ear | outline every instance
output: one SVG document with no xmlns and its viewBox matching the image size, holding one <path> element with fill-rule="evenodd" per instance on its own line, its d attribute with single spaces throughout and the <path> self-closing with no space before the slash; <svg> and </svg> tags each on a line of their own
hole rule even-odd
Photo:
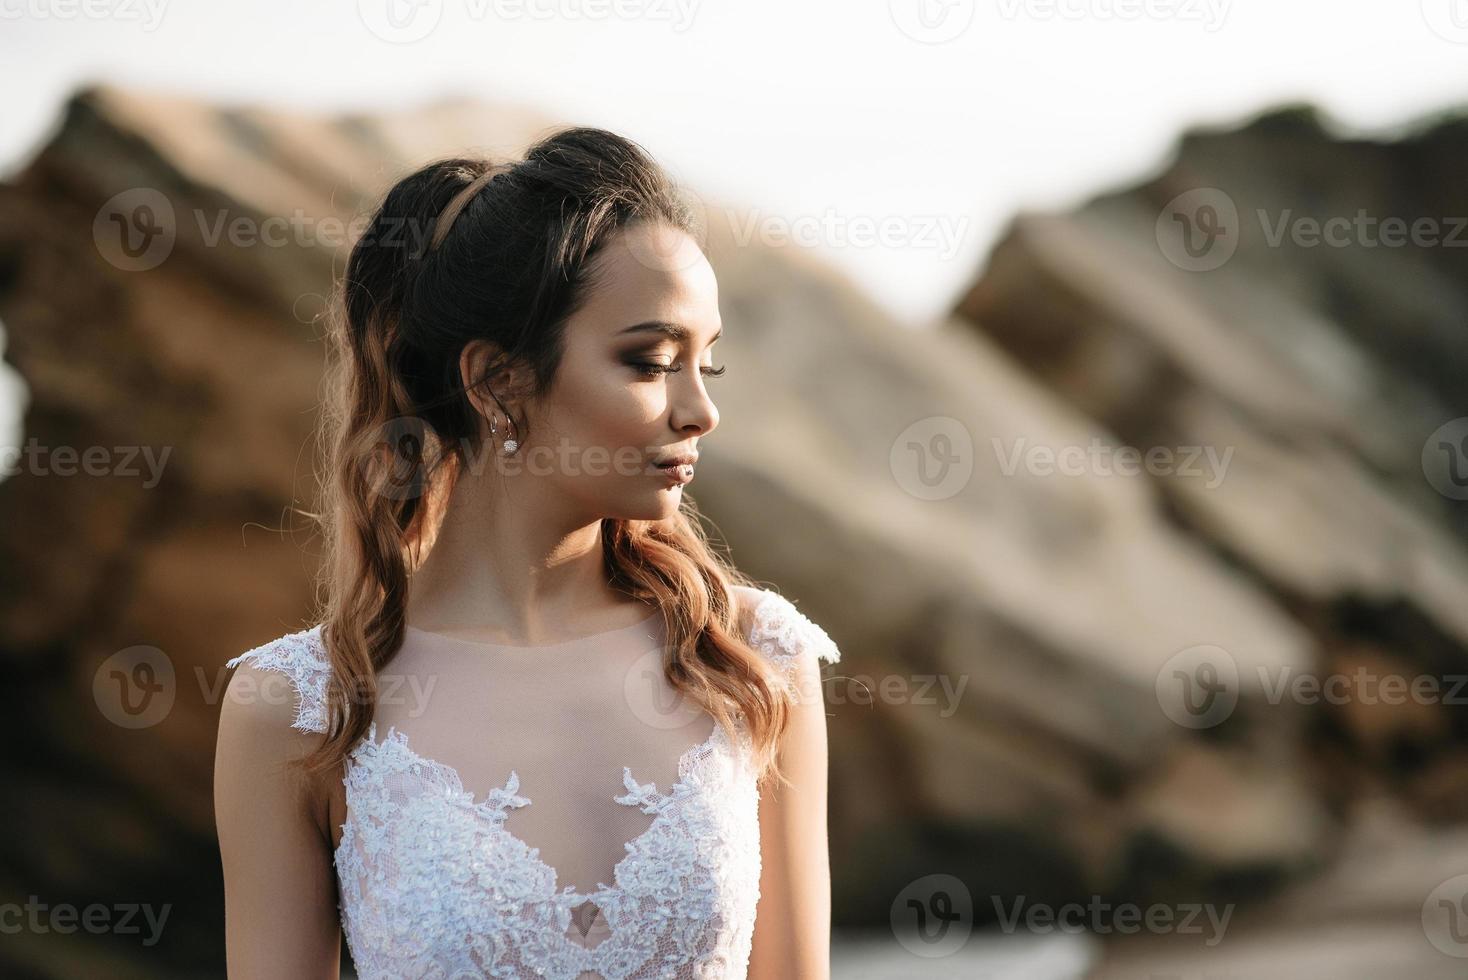
<svg viewBox="0 0 1468 980">
<path fill-rule="evenodd" d="M 485 419 L 515 409 L 515 384 L 518 379 L 505 363 L 505 354 L 502 348 L 492 341 L 477 338 L 465 344 L 460 353 L 459 368 L 461 383 L 466 389 L 488 376 L 488 382 L 468 390 L 468 396 L 478 413 Z"/>
</svg>

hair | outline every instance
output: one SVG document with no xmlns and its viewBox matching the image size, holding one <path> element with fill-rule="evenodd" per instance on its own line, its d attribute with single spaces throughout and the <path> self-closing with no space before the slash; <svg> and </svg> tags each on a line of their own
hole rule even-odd
<svg viewBox="0 0 1468 980">
<path fill-rule="evenodd" d="M 508 365 L 525 366 L 531 404 L 550 390 L 564 352 L 566 323 L 596 283 L 595 258 L 612 237 L 637 222 L 662 222 L 689 233 L 704 248 L 696 215 L 666 174 L 637 143 L 603 129 L 576 127 L 556 131 L 532 145 L 517 164 L 470 157 L 436 160 L 399 179 L 388 191 L 352 249 L 327 317 L 327 354 L 316 521 L 322 527 L 325 550 L 315 596 L 331 673 L 327 694 L 327 733 L 301 761 L 310 773 L 337 770 L 367 731 L 378 699 L 377 675 L 402 645 L 410 577 L 426 555 L 452 485 L 482 449 L 482 416 L 469 395 L 481 386 L 503 411 L 492 383 Z M 677 514 L 664 520 L 601 519 L 603 560 L 614 589 L 662 609 L 668 632 L 663 667 L 669 684 L 710 712 L 732 735 L 737 714 L 751 737 L 758 778 L 781 775 L 774 750 L 788 722 L 789 692 L 768 660 L 748 645 L 731 585 L 755 585 L 708 543 L 695 505 L 686 494 Z M 459 355 L 474 340 L 492 341 L 494 354 L 480 377 L 465 385 Z M 514 421 L 516 433 L 529 431 L 529 419 Z"/>
</svg>

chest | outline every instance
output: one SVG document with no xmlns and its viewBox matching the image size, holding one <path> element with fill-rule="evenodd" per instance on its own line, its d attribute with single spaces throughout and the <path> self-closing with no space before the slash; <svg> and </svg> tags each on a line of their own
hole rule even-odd
<svg viewBox="0 0 1468 980">
<path fill-rule="evenodd" d="M 419 752 L 395 729 L 379 742 L 375 728 L 352 756 L 344 783 L 331 802 L 336 866 L 347 938 L 364 976 L 418 974 L 426 968 L 565 977 L 641 978 L 695 976 L 742 977 L 757 903 L 760 862 L 757 792 L 742 731 L 732 737 L 718 726 L 678 758 L 677 775 L 664 789 L 624 767 L 620 792 L 606 802 L 640 818 L 641 830 L 622 842 L 611 872 L 589 887 L 569 876 L 516 833 L 510 822 L 544 833 L 535 816 L 537 801 L 524 794 L 516 771 L 503 784 L 478 794 L 466 790 L 457 771 Z M 598 836 L 594 810 L 580 814 L 548 813 L 542 819 L 566 832 Z"/>
</svg>

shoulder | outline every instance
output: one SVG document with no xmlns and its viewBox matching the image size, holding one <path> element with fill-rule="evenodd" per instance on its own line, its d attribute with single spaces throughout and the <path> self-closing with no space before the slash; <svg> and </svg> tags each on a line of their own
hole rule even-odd
<svg viewBox="0 0 1468 980">
<path fill-rule="evenodd" d="M 263 723 L 287 722 L 289 727 L 306 732 L 324 733 L 326 729 L 327 686 L 331 671 L 319 624 L 308 629 L 280 636 L 229 659 L 225 666 L 238 668 L 225 691 L 229 705 L 251 708 L 248 714 Z"/>
<path fill-rule="evenodd" d="M 320 741 L 319 734 L 325 733 L 325 691 L 329 668 L 315 628 L 277 638 L 229 659 L 225 664 L 235 669 L 224 691 L 218 719 L 214 771 L 215 811 L 222 843 L 228 838 L 237 856 L 264 838 L 259 826 L 262 822 L 291 821 L 291 826 L 317 834 L 329 842 L 329 779 L 290 767 L 308 755 Z M 253 864 L 260 854 L 252 849 L 248 858 L 235 857 Z"/>
<path fill-rule="evenodd" d="M 840 652 L 836 643 L 823 628 L 800 611 L 793 602 L 774 590 L 734 585 L 733 590 L 739 603 L 746 632 L 746 641 L 783 671 L 793 681 L 801 681 L 818 674 L 820 662 L 833 663 L 840 661 Z"/>
</svg>

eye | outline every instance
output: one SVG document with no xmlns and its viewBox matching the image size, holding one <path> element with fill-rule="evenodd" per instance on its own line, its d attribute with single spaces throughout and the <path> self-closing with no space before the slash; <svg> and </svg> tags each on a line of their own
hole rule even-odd
<svg viewBox="0 0 1468 980">
<path fill-rule="evenodd" d="M 654 362 L 634 362 L 630 365 L 649 378 L 671 373 L 677 373 L 683 369 Z M 726 371 L 726 365 L 716 369 L 711 367 L 701 367 L 702 375 L 708 377 L 722 377 Z"/>
</svg>

